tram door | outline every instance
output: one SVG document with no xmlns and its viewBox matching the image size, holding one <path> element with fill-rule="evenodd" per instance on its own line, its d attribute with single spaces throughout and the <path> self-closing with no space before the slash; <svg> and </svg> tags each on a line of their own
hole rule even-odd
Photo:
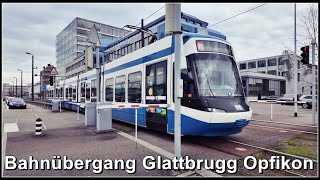
<svg viewBox="0 0 320 180">
<path fill-rule="evenodd" d="M 146 66 L 146 104 L 167 104 L 167 61 L 164 61 L 157 63 Z M 166 132 L 167 132 L 167 108 L 146 108 L 146 124 L 147 128 L 159 131 Z"/>
</svg>

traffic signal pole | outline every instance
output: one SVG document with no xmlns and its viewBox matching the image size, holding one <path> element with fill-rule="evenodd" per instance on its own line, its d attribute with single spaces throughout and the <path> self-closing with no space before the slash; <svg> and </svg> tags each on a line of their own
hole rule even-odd
<svg viewBox="0 0 320 180">
<path fill-rule="evenodd" d="M 316 92 L 316 85 L 315 78 L 316 74 L 315 69 L 315 48 L 316 40 L 314 39 L 313 38 L 311 43 L 312 45 L 312 125 L 315 126 L 316 124 L 316 100 L 315 96 Z"/>
<path fill-rule="evenodd" d="M 294 58 L 295 56 L 294 61 L 294 70 L 295 68 L 294 73 L 294 117 L 297 117 L 297 88 L 297 65 L 298 61 L 297 63 L 296 48 L 296 2 L 294 5 Z"/>
</svg>

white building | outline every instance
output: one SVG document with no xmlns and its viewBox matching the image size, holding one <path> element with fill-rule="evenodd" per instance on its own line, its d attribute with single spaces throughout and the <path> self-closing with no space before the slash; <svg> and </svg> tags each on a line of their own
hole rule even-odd
<svg viewBox="0 0 320 180">
<path fill-rule="evenodd" d="M 279 55 L 261 58 L 242 61 L 237 63 L 243 83 L 244 90 L 247 96 L 258 96 L 259 93 L 263 96 L 273 95 L 280 96 L 284 94 L 294 94 L 294 63 L 293 65 L 294 59 L 293 54 L 287 54 L 285 55 Z M 298 94 L 311 94 L 311 88 L 312 90 L 311 81 L 311 74 L 310 67 L 304 65 L 300 63 L 300 59 L 299 55 L 296 60 L 298 65 L 298 73 L 297 77 L 298 83 Z"/>
</svg>

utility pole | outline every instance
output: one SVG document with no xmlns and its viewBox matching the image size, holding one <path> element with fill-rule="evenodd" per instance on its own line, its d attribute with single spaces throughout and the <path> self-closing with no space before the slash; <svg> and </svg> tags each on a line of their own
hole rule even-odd
<svg viewBox="0 0 320 180">
<path fill-rule="evenodd" d="M 312 125 L 315 126 L 316 124 L 316 100 L 315 96 L 316 92 L 316 83 L 315 78 L 316 74 L 315 69 L 315 49 L 316 41 L 313 37 L 311 44 L 312 44 Z"/>
<path fill-rule="evenodd" d="M 17 90 L 17 77 L 12 77 L 16 79 L 16 83 L 15 87 L 16 91 L 14 95 L 16 98 L 18 93 Z"/>
<path fill-rule="evenodd" d="M 96 78 L 97 76 L 96 85 L 96 92 L 97 98 L 96 102 L 101 102 L 100 99 L 100 64 L 99 49 L 100 44 L 98 40 L 95 46 L 96 48 Z"/>
<path fill-rule="evenodd" d="M 23 97 L 22 92 L 22 75 L 23 71 L 20 69 L 16 69 L 21 72 L 21 87 L 19 88 L 21 88 L 20 92 L 21 98 Z"/>
<path fill-rule="evenodd" d="M 174 130 L 175 152 L 175 157 L 180 159 L 181 155 L 181 98 L 180 100 L 181 96 L 179 89 L 180 89 L 182 85 L 180 81 L 181 79 L 181 32 L 181 4 L 179 3 L 168 3 L 167 5 L 166 3 L 165 26 L 165 30 L 166 34 L 171 34 L 174 36 L 175 52 L 175 57 L 174 55 L 175 62 L 174 71 L 175 69 L 174 78 L 175 81 L 174 86 L 174 90 L 175 94 L 174 98 L 175 102 L 174 123 Z"/>
<path fill-rule="evenodd" d="M 298 101 L 297 96 L 297 75 L 298 77 L 297 69 L 297 65 L 296 48 L 296 2 L 294 5 L 294 58 L 295 56 L 294 61 L 294 70 L 295 68 L 294 75 L 294 117 L 297 117 L 297 99 Z"/>
<path fill-rule="evenodd" d="M 32 93 L 31 91 L 32 95 L 32 101 L 34 101 L 34 55 L 32 53 L 26 52 L 26 54 L 32 55 L 32 86 L 31 84 L 32 88 Z"/>
<path fill-rule="evenodd" d="M 13 91 L 12 96 L 14 96 L 14 81 L 10 81 L 13 83 L 12 86 L 12 93 Z"/>
</svg>

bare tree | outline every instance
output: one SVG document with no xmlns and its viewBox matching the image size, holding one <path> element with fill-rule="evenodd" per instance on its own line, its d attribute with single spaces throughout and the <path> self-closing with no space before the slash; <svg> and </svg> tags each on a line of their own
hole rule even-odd
<svg viewBox="0 0 320 180">
<path fill-rule="evenodd" d="M 305 31 L 308 35 L 308 39 L 311 40 L 314 38 L 317 39 L 318 37 L 318 11 L 317 7 L 313 4 L 307 8 L 307 12 L 303 16 L 299 18 L 300 20 L 303 24 L 302 26 L 305 30 Z"/>
</svg>

